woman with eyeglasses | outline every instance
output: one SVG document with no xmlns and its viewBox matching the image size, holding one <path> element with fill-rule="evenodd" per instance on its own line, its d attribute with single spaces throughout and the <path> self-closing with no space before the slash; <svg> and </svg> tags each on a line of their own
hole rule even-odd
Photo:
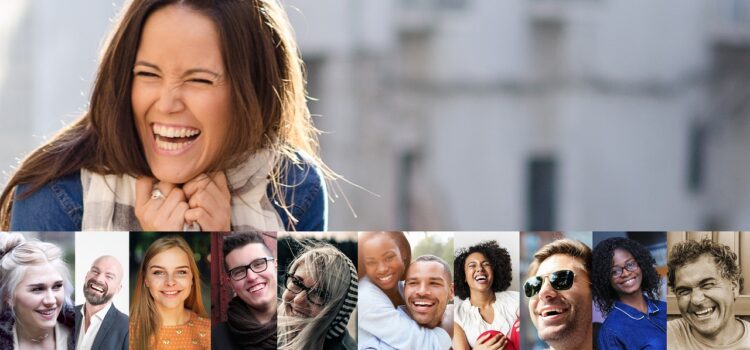
<svg viewBox="0 0 750 350">
<path fill-rule="evenodd" d="M 666 303 L 659 300 L 659 289 L 661 278 L 654 267 L 655 261 L 650 252 L 636 241 L 619 237 L 604 239 L 593 250 L 593 298 L 596 305 L 606 318 L 599 331 L 597 338 L 598 349 L 666 349 Z"/>
<path fill-rule="evenodd" d="M 275 350 L 277 346 L 277 324 L 276 297 L 277 279 L 276 275 L 277 265 L 274 255 L 260 233 L 241 232 L 229 234 L 223 238 L 224 270 L 229 278 L 230 285 L 235 295 L 230 301 L 228 305 L 226 322 L 222 322 L 212 328 L 212 349 L 250 349 Z"/>
<path fill-rule="evenodd" d="M 519 349 L 519 334 L 514 324 L 518 322 L 519 306 L 519 292 L 507 290 L 512 280 L 511 258 L 507 250 L 499 246 L 496 241 L 486 241 L 467 248 L 458 249 L 454 263 L 455 279 L 455 294 L 459 300 L 456 304 L 453 349 L 457 350 L 472 349 L 500 349 L 515 350 Z"/>
<path fill-rule="evenodd" d="M 357 271 L 351 260 L 339 250 L 329 244 L 307 244 L 290 265 L 285 276 L 284 290 L 278 310 L 278 348 L 283 350 L 300 349 L 310 350 L 331 349 L 357 349 L 357 343 L 348 333 L 347 326 L 350 315 L 356 306 L 357 298 Z"/>
<path fill-rule="evenodd" d="M 210 325 L 202 300 L 200 273 L 194 259 L 193 251 L 185 240 L 177 235 L 168 235 L 155 240 L 145 252 L 144 259 L 138 271 L 130 309 L 130 349 L 140 350 L 151 349 L 209 349 L 211 340 Z"/>
</svg>

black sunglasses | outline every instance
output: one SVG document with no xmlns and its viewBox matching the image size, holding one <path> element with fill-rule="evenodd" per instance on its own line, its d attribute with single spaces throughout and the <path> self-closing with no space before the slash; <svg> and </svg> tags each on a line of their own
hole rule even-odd
<svg viewBox="0 0 750 350">
<path fill-rule="evenodd" d="M 558 270 L 545 275 L 535 276 L 530 278 L 525 282 L 524 289 L 525 295 L 530 298 L 538 294 L 542 288 L 545 278 L 549 278 L 550 287 L 558 291 L 570 289 L 573 285 L 575 277 L 574 271 L 570 270 Z"/>
</svg>

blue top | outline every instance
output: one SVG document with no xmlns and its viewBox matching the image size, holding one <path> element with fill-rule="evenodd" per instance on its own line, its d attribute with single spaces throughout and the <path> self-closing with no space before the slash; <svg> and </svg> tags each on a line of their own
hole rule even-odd
<svg viewBox="0 0 750 350">
<path fill-rule="evenodd" d="M 71 174 L 54 179 L 25 199 L 19 199 L 20 195 L 25 193 L 30 185 L 22 184 L 17 186 L 12 205 L 10 231 L 80 231 L 83 217 L 83 192 L 79 170 Z M 298 164 L 289 164 L 283 177 L 283 184 L 293 187 L 284 190 L 285 203 L 292 206 L 289 209 L 293 216 L 299 220 L 293 228 L 288 217 L 276 198 L 272 198 L 273 192 L 270 183 L 267 189 L 267 194 L 287 230 L 308 231 L 327 231 L 327 195 L 325 183 L 319 169 L 307 160 L 304 156 L 300 155 L 302 162 Z"/>
<path fill-rule="evenodd" d="M 654 349 L 663 350 L 667 349 L 666 328 L 666 302 L 654 300 L 644 297 L 648 305 L 648 315 L 619 301 L 615 302 L 613 309 L 609 312 L 599 331 L 598 340 L 598 349 Z"/>
</svg>

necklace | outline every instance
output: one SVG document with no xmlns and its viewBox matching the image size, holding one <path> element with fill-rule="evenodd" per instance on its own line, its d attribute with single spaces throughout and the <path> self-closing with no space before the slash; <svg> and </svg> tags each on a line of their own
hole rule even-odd
<svg viewBox="0 0 750 350">
<path fill-rule="evenodd" d="M 32 342 L 37 343 L 39 343 L 48 338 L 50 334 L 51 333 L 47 332 L 42 335 L 36 338 L 32 337 L 26 338 Z"/>
</svg>

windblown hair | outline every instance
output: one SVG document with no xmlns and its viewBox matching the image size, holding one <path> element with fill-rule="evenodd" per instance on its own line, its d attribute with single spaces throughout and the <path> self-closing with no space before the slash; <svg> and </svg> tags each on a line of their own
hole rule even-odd
<svg viewBox="0 0 750 350">
<path fill-rule="evenodd" d="M 61 275 L 63 279 L 63 288 L 65 297 L 64 304 L 73 305 L 69 295 L 73 288 L 69 269 L 63 259 L 62 249 L 51 243 L 32 240 L 27 241 L 20 233 L 2 233 L 0 238 L 0 315 L 9 307 L 12 313 L 15 302 L 16 288 L 25 275 L 29 267 L 47 264 L 51 264 Z"/>
<path fill-rule="evenodd" d="M 640 287 L 641 292 L 645 292 L 650 299 L 658 299 L 659 295 L 659 289 L 661 282 L 661 278 L 655 268 L 655 260 L 648 250 L 636 241 L 630 239 L 619 237 L 613 237 L 602 241 L 593 249 L 593 270 L 591 274 L 593 298 L 599 309 L 605 314 L 610 312 L 615 302 L 619 299 L 619 295 L 612 286 L 612 262 L 615 249 L 622 249 L 628 251 L 634 258 L 642 274 L 642 279 Z"/>
<path fill-rule="evenodd" d="M 161 327 L 161 318 L 157 311 L 155 303 L 149 291 L 145 286 L 145 280 L 150 261 L 158 254 L 175 247 L 180 249 L 186 253 L 188 257 L 189 267 L 193 275 L 191 292 L 184 302 L 184 307 L 191 310 L 201 317 L 208 317 L 202 299 L 200 273 L 194 259 L 193 251 L 185 240 L 177 235 L 169 235 L 160 238 L 153 242 L 145 252 L 144 259 L 138 271 L 133 297 L 130 307 L 130 317 L 131 331 L 130 336 L 131 348 L 140 349 L 149 349 L 155 347 L 154 340 L 155 331 Z"/>
<path fill-rule="evenodd" d="M 674 292 L 676 271 L 683 266 L 698 260 L 701 256 L 706 255 L 713 257 L 716 266 L 722 277 L 736 284 L 742 291 L 744 280 L 741 274 L 741 270 L 738 257 L 728 246 L 713 241 L 709 239 L 704 239 L 699 241 L 693 240 L 682 241 L 672 247 L 668 257 L 667 266 L 668 285 Z"/>
<path fill-rule="evenodd" d="M 497 241 L 486 241 L 467 248 L 463 248 L 456 251 L 456 257 L 454 263 L 454 271 L 456 276 L 455 293 L 458 298 L 464 300 L 470 297 L 470 289 L 467 280 L 471 276 L 466 276 L 465 270 L 467 257 L 474 253 L 481 253 L 490 263 L 493 276 L 492 289 L 494 293 L 505 291 L 510 286 L 512 279 L 512 267 L 510 255 L 506 249 L 499 246 Z"/>
<path fill-rule="evenodd" d="M 263 234 L 259 232 L 234 232 L 223 237 L 222 247 L 224 259 L 223 263 L 225 271 L 229 272 L 229 268 L 226 263 L 226 256 L 233 251 L 244 247 L 249 244 L 261 244 L 268 255 L 273 257 L 273 253 L 263 238 Z"/>
<path fill-rule="evenodd" d="M 286 309 L 286 304 L 283 300 L 279 302 L 278 311 L 278 350 L 304 349 L 321 350 L 333 324 L 345 316 L 347 320 L 354 307 L 345 303 L 352 283 L 356 285 L 356 281 L 352 281 L 351 271 L 353 266 L 350 259 L 340 251 L 331 245 L 323 243 L 303 243 L 304 248 L 291 264 L 287 270 L 289 274 L 294 274 L 299 267 L 305 266 L 312 280 L 317 281 L 313 288 L 323 291 L 328 295 L 326 304 L 317 316 L 310 318 L 296 317 L 288 313 Z M 356 294 L 353 299 L 356 303 Z"/>
<path fill-rule="evenodd" d="M 540 250 L 535 253 L 533 262 L 529 265 L 528 276 L 530 277 L 535 275 L 541 263 L 548 258 L 556 254 L 568 255 L 578 259 L 581 261 L 586 272 L 590 273 L 592 265 L 592 251 L 588 246 L 578 240 L 566 239 L 559 239 L 543 246 Z"/>
<path fill-rule="evenodd" d="M 394 241 L 398 247 L 404 266 L 404 273 L 399 278 L 399 280 L 404 280 L 406 271 L 408 269 L 411 259 L 411 247 L 403 231 L 383 231 L 381 232 L 360 232 L 358 236 L 358 243 L 359 247 L 363 247 L 368 240 L 381 235 L 386 235 Z M 365 259 L 363 255 L 364 253 L 363 249 L 358 249 L 358 277 L 361 278 L 366 275 Z"/>
<path fill-rule="evenodd" d="M 88 111 L 26 157 L 12 176 L 0 196 L 0 229 L 8 230 L 13 197 L 26 198 L 53 179 L 73 173 L 83 168 L 97 173 L 138 176 L 152 176 L 135 123 L 131 102 L 133 79 L 132 71 L 145 22 L 152 13 L 169 5 L 187 6 L 211 18 L 217 27 L 231 98 L 231 126 L 215 162 L 205 172 L 229 169 L 239 165 L 260 149 L 271 149 L 282 155 L 271 174 L 273 195 L 288 212 L 289 203 L 284 203 L 284 190 L 292 190 L 296 184 L 281 184 L 285 168 L 301 161 L 294 152 L 302 151 L 319 167 L 328 179 L 338 177 L 319 159 L 317 131 L 314 127 L 306 103 L 303 65 L 287 15 L 277 0 L 134 0 L 122 10 L 104 49 L 94 82 Z M 18 184 L 28 184 L 28 192 L 15 194 L 15 189 Z"/>
</svg>

